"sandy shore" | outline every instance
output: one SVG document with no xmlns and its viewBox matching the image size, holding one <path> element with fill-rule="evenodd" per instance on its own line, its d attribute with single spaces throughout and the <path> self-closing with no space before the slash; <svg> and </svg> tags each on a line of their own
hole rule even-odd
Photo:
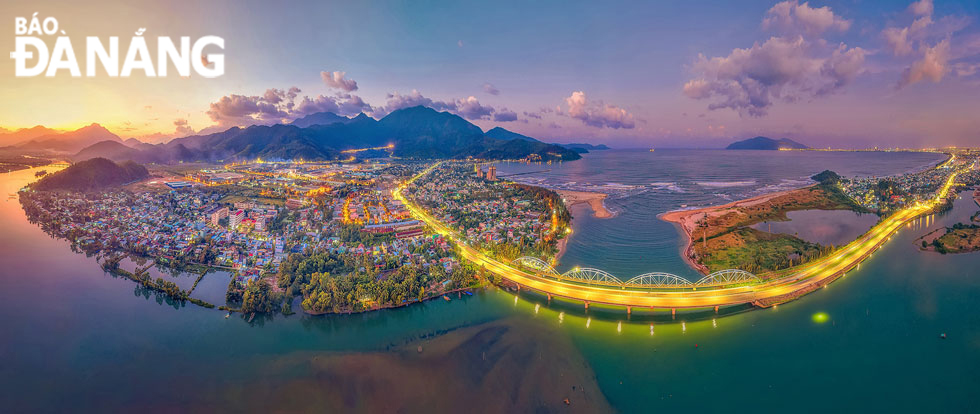
<svg viewBox="0 0 980 414">
<path fill-rule="evenodd" d="M 595 218 L 610 218 L 615 215 L 605 207 L 604 200 L 609 195 L 602 193 L 581 191 L 561 190 L 554 190 L 564 198 L 568 206 L 572 206 L 578 204 L 588 204 L 592 210 Z"/>
<path fill-rule="evenodd" d="M 660 215 L 659 218 L 665 221 L 673 223 L 680 228 L 685 240 L 682 257 L 693 268 L 704 274 L 708 273 L 707 267 L 696 262 L 694 248 L 692 244 L 692 236 L 700 221 L 707 217 L 717 217 L 722 216 L 738 208 L 752 206 L 768 202 L 774 198 L 800 190 L 798 189 L 770 193 L 721 205 L 696 209 L 678 210 L 668 212 Z"/>
<path fill-rule="evenodd" d="M 198 385 L 179 381 L 175 386 L 192 390 L 180 394 L 194 397 L 176 402 L 179 412 L 210 412 L 219 407 L 235 412 L 437 413 L 441 412 L 500 413 L 540 412 L 545 413 L 594 413 L 615 412 L 599 387 L 595 372 L 572 342 L 551 324 L 520 318 L 507 319 L 445 331 L 424 333 L 417 339 L 373 351 L 349 352 L 300 351 L 251 360 L 250 372 L 256 373 L 236 380 Z"/>
</svg>

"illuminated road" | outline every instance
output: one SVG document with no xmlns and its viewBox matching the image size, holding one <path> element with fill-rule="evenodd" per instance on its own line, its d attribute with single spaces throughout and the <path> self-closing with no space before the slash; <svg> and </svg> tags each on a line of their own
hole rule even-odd
<svg viewBox="0 0 980 414">
<path fill-rule="evenodd" d="M 773 278 L 758 283 L 728 287 L 723 286 L 678 288 L 637 288 L 589 285 L 559 280 L 542 273 L 527 272 L 497 260 L 470 246 L 453 230 L 407 199 L 402 194 L 403 189 L 441 164 L 437 163 L 417 175 L 393 191 L 393 196 L 404 204 L 416 218 L 426 223 L 435 231 L 449 238 L 458 246 L 462 257 L 524 288 L 529 288 L 546 294 L 590 303 L 598 303 L 628 307 L 657 308 L 704 308 L 752 303 L 779 303 L 794 299 L 818 287 L 825 286 L 869 257 L 903 226 L 917 218 L 932 211 L 939 202 L 946 197 L 955 180 L 956 172 L 951 173 L 946 182 L 934 198 L 897 212 L 886 218 L 862 236 L 831 254 L 803 265 L 769 274 Z"/>
</svg>

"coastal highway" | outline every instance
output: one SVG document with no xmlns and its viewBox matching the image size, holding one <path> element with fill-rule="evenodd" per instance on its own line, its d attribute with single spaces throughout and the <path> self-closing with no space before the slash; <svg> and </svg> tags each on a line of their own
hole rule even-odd
<svg viewBox="0 0 980 414">
<path fill-rule="evenodd" d="M 393 196 L 402 202 L 416 218 L 426 223 L 433 230 L 448 238 L 458 246 L 462 257 L 524 288 L 529 288 L 546 294 L 584 302 L 622 306 L 648 308 L 705 308 L 746 304 L 751 303 L 764 306 L 788 301 L 829 283 L 867 259 L 904 225 L 933 210 L 947 196 L 958 172 L 952 172 L 943 186 L 934 198 L 899 211 L 886 218 L 862 236 L 831 254 L 803 265 L 766 276 L 775 276 L 758 283 L 730 287 L 664 288 L 634 288 L 583 284 L 559 280 L 542 273 L 524 271 L 502 262 L 471 246 L 451 228 L 438 220 L 403 195 L 402 191 L 415 180 L 424 176 L 441 164 L 437 163 L 416 175 L 393 191 Z"/>
</svg>

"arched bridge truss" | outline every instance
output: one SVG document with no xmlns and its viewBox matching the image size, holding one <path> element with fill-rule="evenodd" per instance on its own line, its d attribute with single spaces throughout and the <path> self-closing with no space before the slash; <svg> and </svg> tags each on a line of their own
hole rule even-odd
<svg viewBox="0 0 980 414">
<path fill-rule="evenodd" d="M 584 284 L 636 289 L 669 288 L 692 288 L 757 283 L 763 280 L 757 276 L 747 271 L 735 269 L 728 269 L 715 272 L 703 277 L 696 282 L 692 282 L 682 277 L 670 273 L 658 272 L 651 272 L 636 276 L 625 281 L 608 272 L 593 268 L 574 268 L 564 273 L 560 273 L 549 264 L 538 258 L 525 256 L 514 260 L 512 264 L 531 270 L 542 276 Z"/>
</svg>

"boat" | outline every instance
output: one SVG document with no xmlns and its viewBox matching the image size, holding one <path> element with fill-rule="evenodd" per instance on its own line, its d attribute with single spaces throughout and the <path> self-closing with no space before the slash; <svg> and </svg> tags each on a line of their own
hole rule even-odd
<svg viewBox="0 0 980 414">
<path fill-rule="evenodd" d="M 448 302 L 452 300 L 446 295 L 443 295 L 442 298 L 446 301 Z"/>
<path fill-rule="evenodd" d="M 463 291 L 463 293 L 469 296 L 472 296 L 473 294 L 472 292 L 468 291 Z"/>
</svg>

